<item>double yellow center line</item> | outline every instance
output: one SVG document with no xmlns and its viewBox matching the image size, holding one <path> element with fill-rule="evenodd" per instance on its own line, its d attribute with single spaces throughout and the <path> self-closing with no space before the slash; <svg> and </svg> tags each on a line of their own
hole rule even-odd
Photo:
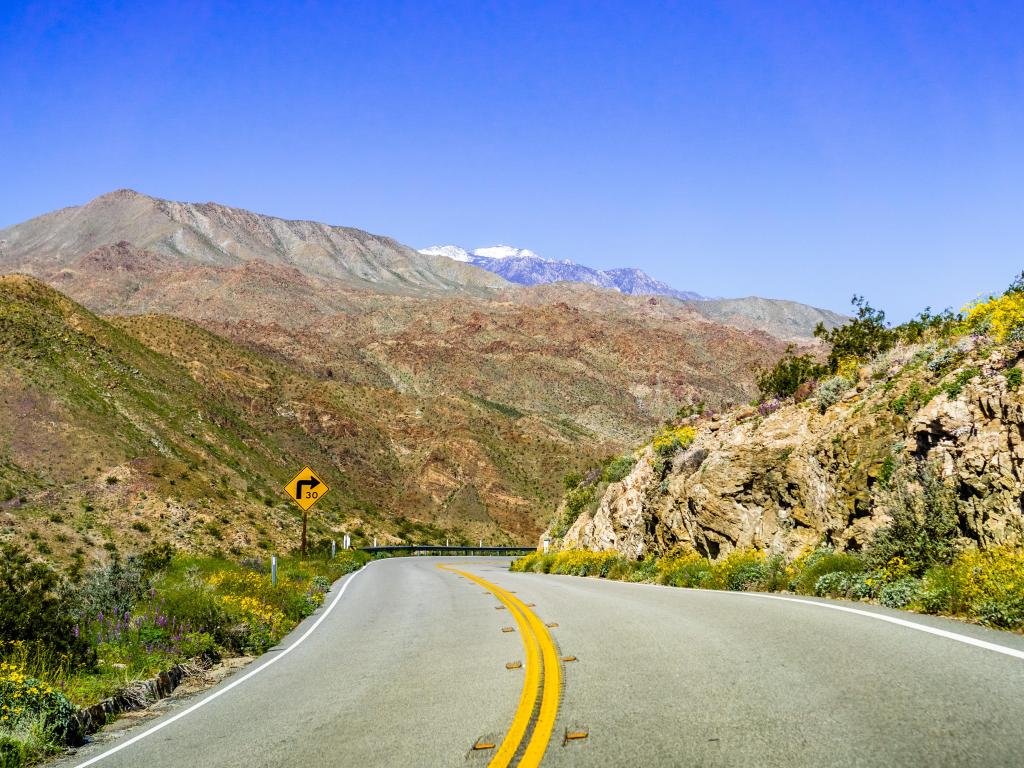
<svg viewBox="0 0 1024 768">
<path fill-rule="evenodd" d="M 561 687 L 561 672 L 557 649 L 547 628 L 525 603 L 510 592 L 471 573 L 440 565 L 438 567 L 465 577 L 488 590 L 512 613 L 522 639 L 526 657 L 524 682 L 518 705 L 511 725 L 489 764 L 489 768 L 506 768 L 512 764 L 524 740 L 529 737 L 517 764 L 518 768 L 535 768 L 539 766 L 550 741 L 558 711 Z"/>
</svg>

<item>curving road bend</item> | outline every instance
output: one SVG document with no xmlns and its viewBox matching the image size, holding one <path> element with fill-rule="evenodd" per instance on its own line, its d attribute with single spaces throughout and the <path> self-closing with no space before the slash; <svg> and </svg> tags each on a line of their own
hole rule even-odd
<svg viewBox="0 0 1024 768">
<path fill-rule="evenodd" d="M 508 573 L 506 558 L 404 558 L 379 561 L 335 584 L 323 607 L 265 657 L 204 694 L 174 704 L 166 713 L 137 727 L 105 733 L 59 765 L 171 767 L 268 766 L 902 766 L 1019 766 L 1024 764 L 1024 637 L 944 620 L 843 603 L 659 587 L 580 578 Z M 829 608 L 851 605 L 857 612 Z"/>
</svg>

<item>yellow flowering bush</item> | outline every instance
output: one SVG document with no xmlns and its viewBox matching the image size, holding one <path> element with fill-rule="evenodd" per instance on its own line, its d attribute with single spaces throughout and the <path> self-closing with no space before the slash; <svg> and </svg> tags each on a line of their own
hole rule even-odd
<svg viewBox="0 0 1024 768">
<path fill-rule="evenodd" d="M 656 453 L 662 456 L 669 456 L 678 449 L 688 447 L 696 439 L 696 432 L 694 428 L 689 426 L 678 427 L 674 426 L 666 426 L 652 439 L 652 446 Z"/>
<path fill-rule="evenodd" d="M 890 559 L 876 572 L 876 577 L 883 582 L 892 582 L 906 577 L 912 575 L 912 568 L 903 557 L 896 556 Z"/>
<path fill-rule="evenodd" d="M 969 549 L 959 553 L 948 566 L 936 566 L 926 573 L 917 607 L 927 611 L 966 615 L 979 618 L 985 623 L 1004 628 L 1018 628 L 1024 626 L 1024 549 L 1011 546 L 1003 546 L 985 550 Z"/>
<path fill-rule="evenodd" d="M 659 558 L 657 565 L 657 579 L 658 583 L 691 588 L 709 586 L 714 576 L 711 563 L 705 558 L 695 552 L 691 551 Z"/>
<path fill-rule="evenodd" d="M 254 597 L 230 595 L 221 596 L 222 602 L 246 620 L 260 625 L 271 631 L 277 631 L 286 621 L 286 617 L 282 612 Z"/>
<path fill-rule="evenodd" d="M 1009 292 L 1001 296 L 992 298 L 987 301 L 979 302 L 964 308 L 965 320 L 969 327 L 975 329 L 987 329 L 1000 341 L 1006 341 L 1014 331 L 1024 325 L 1024 293 L 1018 292 Z"/>
<path fill-rule="evenodd" d="M 860 369 L 864 362 L 862 358 L 848 355 L 843 357 L 839 360 L 836 375 L 845 379 L 851 382 L 858 382 L 860 374 Z"/>
<path fill-rule="evenodd" d="M 582 576 L 592 575 L 601 576 L 606 575 L 609 568 L 619 557 L 616 552 L 595 552 L 587 550 L 571 549 L 573 550 L 564 550 L 556 554 L 553 564 L 550 569 L 551 573 Z"/>
<path fill-rule="evenodd" d="M 78 726 L 75 717 L 77 710 L 64 694 L 43 681 L 29 675 L 23 664 L 9 661 L 0 661 L 0 764 L 18 763 L 44 755 L 53 739 L 61 742 Z M 39 743 L 32 743 L 23 738 L 25 731 L 33 730 L 33 726 L 50 737 Z"/>
</svg>

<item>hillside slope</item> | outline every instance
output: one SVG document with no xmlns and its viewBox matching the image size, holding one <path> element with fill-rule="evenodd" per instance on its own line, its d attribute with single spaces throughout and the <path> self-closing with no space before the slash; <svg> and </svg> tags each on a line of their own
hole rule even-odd
<svg viewBox="0 0 1024 768">
<path fill-rule="evenodd" d="M 634 442 L 686 402 L 701 400 L 718 405 L 747 400 L 754 392 L 754 368 L 771 364 L 785 349 L 785 342 L 760 332 L 745 332 L 706 320 L 673 298 L 629 296 L 581 285 L 562 284 L 498 290 L 487 299 L 453 294 L 427 296 L 387 295 L 349 288 L 332 279 L 307 275 L 292 267 L 252 260 L 232 267 L 202 266 L 166 268 L 162 255 L 120 242 L 89 252 L 52 276 L 49 283 L 97 312 L 124 314 L 165 313 L 199 322 L 220 335 L 268 350 L 350 384 L 390 388 L 415 396 L 466 393 L 559 420 L 567 419 L 602 439 Z"/>
<path fill-rule="evenodd" d="M 762 330 L 780 339 L 806 340 L 812 335 L 819 322 L 829 329 L 842 325 L 848 318 L 834 312 L 791 301 L 756 297 L 746 297 L 733 299 L 713 299 L 687 302 L 687 306 L 710 320 L 745 330 Z"/>
<path fill-rule="evenodd" d="M 5 535 L 34 540 L 40 551 L 64 554 L 164 537 L 188 549 L 232 548 L 240 552 L 295 546 L 298 516 L 280 488 L 304 463 L 314 464 L 333 490 L 313 515 L 314 537 L 349 531 L 361 542 L 376 534 L 386 540 L 484 537 L 492 541 L 522 540 L 539 530 L 543 511 L 557 496 L 558 473 L 607 451 L 597 439 L 584 446 L 558 425 L 463 395 L 411 398 L 393 390 L 349 385 L 230 342 L 184 320 L 160 316 L 101 319 L 55 291 L 28 277 L 0 277 L 0 460 L 0 505 Z"/>
</svg>

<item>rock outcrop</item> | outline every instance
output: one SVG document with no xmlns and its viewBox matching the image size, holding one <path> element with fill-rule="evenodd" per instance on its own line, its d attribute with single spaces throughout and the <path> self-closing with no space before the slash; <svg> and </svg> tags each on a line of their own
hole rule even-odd
<svg viewBox="0 0 1024 768">
<path fill-rule="evenodd" d="M 858 550 L 869 544 L 875 530 L 888 521 L 885 488 L 896 467 L 920 459 L 929 460 L 955 488 L 959 498 L 961 534 L 983 546 L 1024 539 L 1024 393 L 1011 389 L 1005 372 L 1021 359 L 1014 349 L 971 349 L 977 342 L 967 341 L 945 350 L 905 348 L 861 371 L 860 380 L 823 414 L 816 399 L 777 408 L 745 409 L 699 423 L 696 441 L 671 457 L 659 457 L 649 445 L 641 451 L 634 470 L 622 481 L 609 485 L 593 510 L 584 511 L 563 537 L 561 546 L 618 551 L 632 559 L 687 546 L 714 558 L 737 548 L 753 547 L 791 555 L 824 542 L 842 550 Z"/>
</svg>

